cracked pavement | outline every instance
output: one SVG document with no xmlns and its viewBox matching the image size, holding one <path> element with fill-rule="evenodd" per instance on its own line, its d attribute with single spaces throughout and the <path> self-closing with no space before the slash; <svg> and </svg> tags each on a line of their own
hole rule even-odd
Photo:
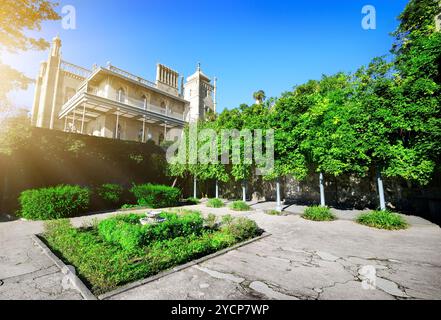
<svg viewBox="0 0 441 320">
<path fill-rule="evenodd" d="M 350 220 L 357 212 L 335 211 L 340 220 L 332 222 L 314 222 L 303 220 L 298 214 L 303 208 L 295 206 L 287 208 L 288 216 L 271 216 L 264 214 L 263 210 L 272 207 L 273 203 L 254 204 L 255 211 L 235 214 L 245 216 L 255 220 L 270 236 L 191 267 L 171 274 L 154 281 L 118 294 L 108 299 L 238 299 L 242 300 L 265 299 L 298 300 L 333 299 L 441 299 L 441 228 L 417 217 L 406 217 L 412 226 L 408 230 L 392 232 L 374 229 L 359 225 Z M 28 235 L 42 231 L 42 223 L 17 221 L 0 224 L 0 299 L 82 299 L 78 292 L 64 283 L 61 271 L 33 245 Z M 190 208 L 222 215 L 232 213 L 227 209 L 210 209 L 200 205 Z M 73 219 L 74 225 L 80 225 L 94 216 Z M 102 219 L 110 214 L 97 216 Z"/>
</svg>

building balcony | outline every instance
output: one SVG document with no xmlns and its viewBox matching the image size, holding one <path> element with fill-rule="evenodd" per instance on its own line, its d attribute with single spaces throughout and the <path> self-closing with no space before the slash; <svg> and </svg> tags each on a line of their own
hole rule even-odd
<svg viewBox="0 0 441 320">
<path fill-rule="evenodd" d="M 144 101 L 126 97 L 120 100 L 104 97 L 94 90 L 85 85 L 76 94 L 63 105 L 59 114 L 59 119 L 69 120 L 73 117 L 86 123 L 96 119 L 103 115 L 113 115 L 130 119 L 138 120 L 142 122 L 161 124 L 166 124 L 170 127 L 184 127 L 186 115 L 185 113 L 181 113 L 147 103 Z"/>
</svg>

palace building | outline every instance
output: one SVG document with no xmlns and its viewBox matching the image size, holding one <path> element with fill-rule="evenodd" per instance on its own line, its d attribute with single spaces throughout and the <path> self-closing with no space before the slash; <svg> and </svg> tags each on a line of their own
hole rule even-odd
<svg viewBox="0 0 441 320">
<path fill-rule="evenodd" d="M 48 60 L 41 63 L 40 70 L 36 80 L 36 86 L 31 120 L 33 125 L 38 127 L 116 139 L 144 142 L 151 140 L 158 144 L 167 141 L 174 141 L 179 138 L 186 123 L 203 118 L 207 112 L 216 112 L 216 78 L 213 84 L 209 78 L 203 74 L 199 64 L 195 73 L 186 79 L 173 70 L 161 64 L 157 65 L 156 81 L 152 82 L 109 64 L 105 67 L 94 67 L 90 70 L 62 60 L 60 38 L 56 36 L 53 40 Z"/>
</svg>

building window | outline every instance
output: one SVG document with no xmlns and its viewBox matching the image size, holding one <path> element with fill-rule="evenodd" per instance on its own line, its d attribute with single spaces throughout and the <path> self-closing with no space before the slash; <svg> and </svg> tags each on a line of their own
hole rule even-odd
<svg viewBox="0 0 441 320">
<path fill-rule="evenodd" d="M 159 145 L 161 145 L 164 141 L 164 134 L 162 133 L 160 133 L 159 138 Z"/>
<path fill-rule="evenodd" d="M 118 102 L 125 103 L 126 98 L 125 97 L 125 93 L 124 89 L 120 88 L 117 92 L 117 100 Z"/>
<path fill-rule="evenodd" d="M 149 109 L 147 107 L 148 105 L 147 98 L 144 94 L 141 98 L 141 101 L 143 109 L 145 110 Z"/>
<path fill-rule="evenodd" d="M 116 139 L 121 139 L 122 132 L 122 128 L 120 124 L 118 124 L 117 134 L 116 135 Z"/>
<path fill-rule="evenodd" d="M 144 131 L 143 133 L 143 128 L 141 127 L 138 132 L 138 142 L 144 142 L 143 139 Z"/>
</svg>

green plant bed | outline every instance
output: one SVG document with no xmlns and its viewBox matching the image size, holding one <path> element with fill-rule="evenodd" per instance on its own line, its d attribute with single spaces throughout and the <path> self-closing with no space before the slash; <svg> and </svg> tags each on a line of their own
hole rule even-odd
<svg viewBox="0 0 441 320">
<path fill-rule="evenodd" d="M 216 223 L 216 219 L 211 216 L 204 222 L 200 213 L 185 211 L 185 214 L 164 213 L 169 222 L 165 222 L 160 224 L 141 226 L 139 222 L 140 215 L 131 214 L 114 217 L 102 221 L 98 224 L 86 229 L 75 229 L 68 220 L 51 221 L 46 224 L 43 239 L 52 250 L 67 264 L 73 265 L 76 269 L 80 278 L 89 286 L 93 293 L 98 295 L 107 292 L 125 284 L 151 276 L 168 269 L 226 248 L 255 237 L 261 234 L 255 222 L 245 218 L 231 219 L 222 219 L 222 223 Z"/>
<path fill-rule="evenodd" d="M 212 208 L 221 208 L 225 206 L 224 202 L 221 200 L 217 198 L 213 198 L 208 200 L 206 206 Z"/>
<path fill-rule="evenodd" d="M 314 207 L 309 207 L 307 208 L 302 216 L 305 219 L 313 221 L 332 221 L 336 220 L 336 218 L 332 213 L 328 207 L 316 206 L 312 206 Z"/>
<path fill-rule="evenodd" d="M 357 222 L 360 224 L 380 229 L 393 230 L 397 230 L 404 229 L 408 228 L 408 224 L 400 215 L 393 213 L 389 211 L 372 211 L 368 213 L 362 214 L 357 218 Z"/>
<path fill-rule="evenodd" d="M 185 205 L 197 205 L 201 203 L 200 199 L 192 197 L 185 199 L 184 202 Z"/>
<path fill-rule="evenodd" d="M 232 202 L 229 207 L 231 210 L 238 211 L 250 211 L 251 209 L 251 207 L 243 201 L 234 201 L 236 202 Z"/>
</svg>

